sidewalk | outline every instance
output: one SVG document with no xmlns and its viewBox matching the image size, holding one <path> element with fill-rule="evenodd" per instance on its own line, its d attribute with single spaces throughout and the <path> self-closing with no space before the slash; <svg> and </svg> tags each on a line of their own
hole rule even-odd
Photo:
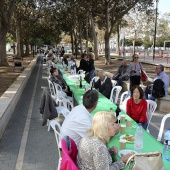
<svg viewBox="0 0 170 170">
<path fill-rule="evenodd" d="M 54 134 L 52 130 L 49 133 L 47 130 L 47 126 L 42 126 L 42 118 L 39 112 L 39 107 L 42 91 L 42 87 L 48 87 L 47 78 L 48 76 L 46 72 L 46 67 L 41 64 L 39 59 L 32 73 L 16 107 L 0 142 L 0 170 L 56 170 L 58 162 L 58 156 L 56 143 Z M 157 138 L 158 132 L 160 125 L 161 120 L 164 114 L 156 112 L 153 117 L 151 121 L 150 132 L 155 138 Z M 167 120 L 165 128 L 167 128 L 170 123 L 170 120 Z"/>
</svg>

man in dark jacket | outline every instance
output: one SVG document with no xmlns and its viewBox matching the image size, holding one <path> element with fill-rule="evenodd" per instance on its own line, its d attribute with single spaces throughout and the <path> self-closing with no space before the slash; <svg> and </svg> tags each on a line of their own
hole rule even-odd
<svg viewBox="0 0 170 170">
<path fill-rule="evenodd" d="M 94 87 L 99 89 L 99 92 L 103 94 L 105 97 L 109 99 L 110 97 L 111 92 L 112 88 L 112 84 L 110 78 L 109 78 L 106 76 L 104 71 L 102 69 L 100 72 L 99 70 L 98 77 L 99 75 L 99 80 L 96 82 L 94 82 Z"/>
<path fill-rule="evenodd" d="M 125 77 L 121 76 L 126 73 L 128 66 L 126 64 L 126 60 L 123 60 L 121 66 L 119 66 L 118 70 L 116 72 L 113 76 L 113 80 L 117 80 L 117 85 L 122 86 L 122 81 L 127 81 L 129 78 L 129 76 L 123 76 Z"/>
</svg>

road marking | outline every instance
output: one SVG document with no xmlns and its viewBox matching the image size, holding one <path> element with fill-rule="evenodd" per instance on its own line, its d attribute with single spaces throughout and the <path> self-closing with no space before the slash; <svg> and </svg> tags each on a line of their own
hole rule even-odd
<svg viewBox="0 0 170 170">
<path fill-rule="evenodd" d="M 149 123 L 159 131 L 159 127 L 153 123 L 151 122 Z"/>
<path fill-rule="evenodd" d="M 31 116 L 32 118 L 32 113 L 35 97 L 36 89 L 39 76 L 40 68 L 40 64 L 39 67 L 35 83 L 33 92 L 31 100 L 29 107 L 27 116 L 25 125 L 24 130 L 22 137 L 22 138 L 19 151 L 18 157 L 16 162 L 15 169 L 13 170 L 22 170 L 23 163 L 25 152 L 25 147 L 26 149 L 27 140 L 30 126 Z"/>
</svg>

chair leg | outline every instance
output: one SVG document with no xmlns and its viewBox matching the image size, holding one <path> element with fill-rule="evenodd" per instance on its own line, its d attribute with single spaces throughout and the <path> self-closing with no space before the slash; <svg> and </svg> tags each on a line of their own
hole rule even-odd
<svg viewBox="0 0 170 170">
<path fill-rule="evenodd" d="M 51 128 L 50 124 L 50 120 L 48 120 L 48 131 L 50 131 L 50 126 Z"/>
<path fill-rule="evenodd" d="M 61 162 L 62 158 L 60 158 L 58 164 L 57 170 L 60 170 Z"/>
<path fill-rule="evenodd" d="M 47 119 L 47 126 L 49 126 L 49 119 Z"/>
</svg>

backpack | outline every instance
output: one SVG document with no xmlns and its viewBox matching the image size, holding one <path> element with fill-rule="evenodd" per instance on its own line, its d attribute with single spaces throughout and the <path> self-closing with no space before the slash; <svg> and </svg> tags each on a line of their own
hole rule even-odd
<svg viewBox="0 0 170 170">
<path fill-rule="evenodd" d="M 158 79 L 154 81 L 153 87 L 152 96 L 156 98 L 160 98 L 164 96 L 165 96 L 164 83 L 161 79 Z"/>
</svg>

